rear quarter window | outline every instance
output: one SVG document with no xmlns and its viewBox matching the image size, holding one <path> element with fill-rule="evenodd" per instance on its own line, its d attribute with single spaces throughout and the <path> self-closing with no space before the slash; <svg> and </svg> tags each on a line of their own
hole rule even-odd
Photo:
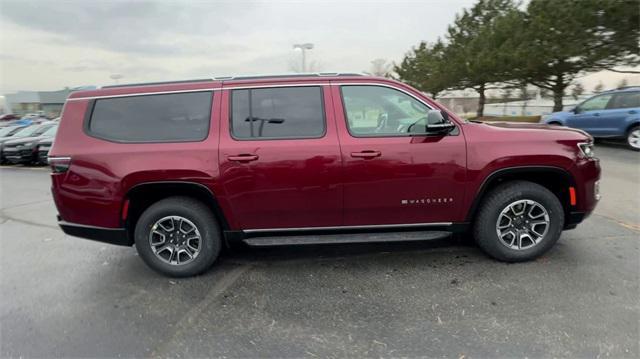
<svg viewBox="0 0 640 359">
<path fill-rule="evenodd" d="M 92 136 L 118 142 L 176 142 L 199 141 L 204 140 L 207 136 L 209 128 L 212 98 L 212 91 L 202 92 L 148 95 L 99 99 L 95 100 L 89 119 L 85 125 L 88 133 Z"/>
</svg>

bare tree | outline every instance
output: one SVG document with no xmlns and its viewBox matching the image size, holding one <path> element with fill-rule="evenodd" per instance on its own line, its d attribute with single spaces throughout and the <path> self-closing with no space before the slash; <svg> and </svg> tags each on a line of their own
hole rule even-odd
<svg viewBox="0 0 640 359">
<path fill-rule="evenodd" d="M 577 82 L 573 87 L 571 91 L 571 95 L 576 101 L 579 97 L 579 96 L 583 94 L 585 89 L 584 89 L 583 85 L 579 82 Z"/>
<path fill-rule="evenodd" d="M 604 89 L 604 84 L 600 81 L 594 88 L 594 92 L 597 93 L 599 93 L 603 91 Z"/>
<path fill-rule="evenodd" d="M 624 78 L 618 83 L 617 88 L 621 88 L 629 86 L 628 85 L 628 80 L 625 78 Z"/>
<path fill-rule="evenodd" d="M 374 76 L 385 77 L 389 77 L 391 76 L 392 64 L 387 62 L 387 60 L 382 58 L 379 58 L 372 61 L 371 62 L 372 65 L 370 70 L 369 73 Z"/>
</svg>

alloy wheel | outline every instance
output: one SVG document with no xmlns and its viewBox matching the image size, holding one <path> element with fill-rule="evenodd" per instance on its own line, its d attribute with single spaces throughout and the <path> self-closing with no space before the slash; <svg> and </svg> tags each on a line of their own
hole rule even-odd
<svg viewBox="0 0 640 359">
<path fill-rule="evenodd" d="M 627 140 L 629 145 L 635 149 L 640 149 L 640 127 L 638 127 L 629 132 L 629 134 Z"/>
<path fill-rule="evenodd" d="M 527 199 L 512 202 L 503 209 L 498 217 L 496 224 L 496 231 L 499 239 L 502 244 L 514 250 L 523 250 L 528 249 L 540 243 L 549 230 L 550 224 L 550 218 L 547 210 L 540 203 Z"/>
<path fill-rule="evenodd" d="M 149 236 L 149 243 L 155 256 L 164 262 L 173 265 L 183 265 L 191 262 L 198 256 L 202 248 L 202 238 L 200 232 L 193 222 L 183 217 L 176 215 L 164 217 L 155 222 L 151 229 Z"/>
</svg>

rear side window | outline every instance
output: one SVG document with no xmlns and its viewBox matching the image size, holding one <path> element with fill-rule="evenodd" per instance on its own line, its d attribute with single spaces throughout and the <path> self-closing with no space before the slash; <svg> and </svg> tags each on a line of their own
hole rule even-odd
<svg viewBox="0 0 640 359">
<path fill-rule="evenodd" d="M 315 138 L 322 137 L 325 132 L 325 122 L 321 87 L 288 87 L 284 88 L 272 88 L 233 90 L 231 94 L 231 128 L 233 137 L 239 139 L 276 139 L 299 138 Z"/>
<path fill-rule="evenodd" d="M 149 95 L 100 99 L 96 99 L 87 128 L 89 133 L 96 137 L 121 142 L 179 142 L 204 140 L 207 136 L 209 127 L 212 96 L 212 92 L 201 92 Z"/>
<path fill-rule="evenodd" d="M 640 92 L 622 92 L 615 95 L 610 103 L 609 102 L 608 108 L 614 109 L 617 108 L 631 108 L 640 107 Z"/>
</svg>

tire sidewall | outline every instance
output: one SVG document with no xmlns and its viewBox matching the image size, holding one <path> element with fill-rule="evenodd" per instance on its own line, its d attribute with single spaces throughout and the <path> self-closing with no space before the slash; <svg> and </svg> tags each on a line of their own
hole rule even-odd
<svg viewBox="0 0 640 359">
<path fill-rule="evenodd" d="M 633 147 L 630 142 L 630 136 L 633 131 L 640 129 L 640 125 L 634 125 L 627 131 L 625 141 L 627 145 L 628 148 L 635 151 L 640 151 L 640 148 Z"/>
<path fill-rule="evenodd" d="M 218 256 L 221 247 L 219 230 L 210 212 L 205 208 L 204 212 L 202 206 L 192 206 L 173 205 L 167 201 L 161 201 L 151 206 L 142 214 L 137 223 L 135 230 L 135 245 L 139 254 L 146 263 L 153 269 L 167 275 L 177 277 L 192 276 L 200 273 L 208 268 Z M 160 219 L 168 216 L 181 216 L 191 221 L 197 228 L 200 233 L 203 247 L 197 257 L 192 261 L 183 265 L 171 265 L 161 260 L 153 253 L 149 240 L 149 236 L 152 226 Z"/>
<path fill-rule="evenodd" d="M 500 196 L 498 201 L 492 203 L 494 208 L 482 208 L 488 212 L 484 214 L 482 220 L 486 221 L 481 228 L 479 235 L 477 239 L 480 245 L 493 256 L 499 259 L 507 261 L 525 261 L 538 257 L 550 249 L 558 240 L 564 226 L 564 210 L 558 199 L 550 192 L 543 188 L 537 188 L 538 185 L 531 183 L 533 186 L 511 187 L 504 196 Z M 540 242 L 531 248 L 520 250 L 511 249 L 501 242 L 496 231 L 496 224 L 499 216 L 503 209 L 512 203 L 519 200 L 532 200 L 538 203 L 546 209 L 550 219 L 550 223 L 548 231 Z"/>
</svg>

